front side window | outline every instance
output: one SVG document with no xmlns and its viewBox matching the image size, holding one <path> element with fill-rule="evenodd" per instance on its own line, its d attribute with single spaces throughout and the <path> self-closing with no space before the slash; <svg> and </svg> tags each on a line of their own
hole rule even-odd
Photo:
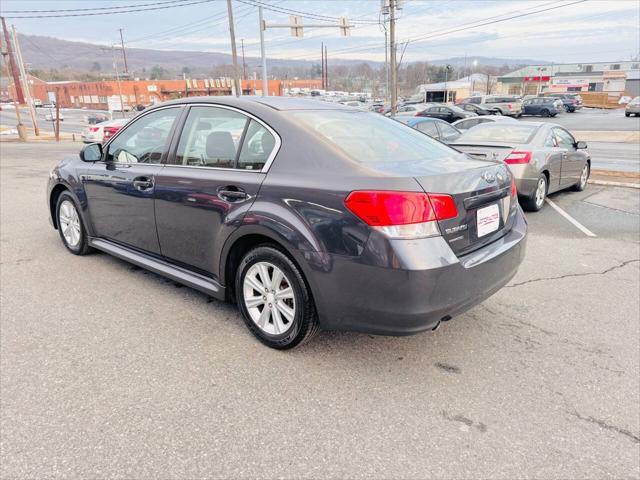
<svg viewBox="0 0 640 480">
<path fill-rule="evenodd" d="M 181 108 L 177 107 L 158 110 L 143 116 L 124 129 L 108 146 L 106 161 L 130 164 L 134 163 L 157 164 L 161 163 L 162 158 L 171 129 L 179 114 Z"/>
<path fill-rule="evenodd" d="M 566 131 L 562 129 L 554 128 L 554 133 L 556 137 L 558 145 L 563 148 L 572 149 L 574 148 L 575 141 L 571 135 Z"/>
<path fill-rule="evenodd" d="M 261 124 L 242 113 L 224 108 L 201 106 L 191 107 L 181 135 L 176 154 L 176 163 L 180 165 L 222 168 L 236 168 L 248 170 L 261 170 L 275 147 L 276 143 L 275 137 Z"/>
</svg>

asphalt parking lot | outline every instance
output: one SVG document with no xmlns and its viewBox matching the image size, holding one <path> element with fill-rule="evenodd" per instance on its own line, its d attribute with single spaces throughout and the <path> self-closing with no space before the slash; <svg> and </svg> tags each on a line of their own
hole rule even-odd
<svg viewBox="0 0 640 480">
<path fill-rule="evenodd" d="M 640 477 L 640 190 L 590 185 L 584 192 L 552 194 L 550 201 L 594 235 L 589 236 L 548 204 L 537 214 L 528 214 L 530 229 L 526 261 L 510 284 L 487 301 L 434 332 L 398 338 L 325 331 L 304 347 L 288 352 L 269 350 L 251 336 L 234 308 L 104 254 L 76 257 L 67 252 L 46 219 L 45 186 L 48 172 L 61 156 L 78 152 L 79 143 L 1 144 L 0 149 L 0 477 L 7 478 L 79 477 L 88 478 L 614 478 Z"/>
</svg>

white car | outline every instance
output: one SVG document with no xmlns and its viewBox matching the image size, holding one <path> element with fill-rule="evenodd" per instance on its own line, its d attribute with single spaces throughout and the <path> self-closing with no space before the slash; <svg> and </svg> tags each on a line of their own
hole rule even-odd
<svg viewBox="0 0 640 480">
<path fill-rule="evenodd" d="M 496 122 L 518 122 L 514 118 L 505 116 L 484 115 L 486 116 L 479 116 L 457 120 L 451 124 L 459 130 L 465 131 L 477 125 L 485 123 Z"/>
<path fill-rule="evenodd" d="M 416 104 L 409 104 L 398 106 L 396 116 L 417 116 L 418 113 L 423 111 L 433 105 L 429 103 L 418 103 Z"/>
<path fill-rule="evenodd" d="M 88 127 L 82 132 L 81 136 L 83 143 L 102 143 L 104 140 L 104 127 L 122 127 L 127 123 L 129 119 L 125 118 L 117 118 L 119 119 L 110 120 L 93 125 Z"/>
</svg>

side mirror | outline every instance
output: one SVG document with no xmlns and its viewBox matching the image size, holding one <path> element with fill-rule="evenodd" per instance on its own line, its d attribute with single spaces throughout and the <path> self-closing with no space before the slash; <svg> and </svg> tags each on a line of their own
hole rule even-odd
<svg viewBox="0 0 640 480">
<path fill-rule="evenodd" d="M 584 141 L 577 141 L 575 145 L 576 149 L 587 149 L 587 143 Z"/>
<path fill-rule="evenodd" d="M 102 153 L 103 153 L 101 144 L 97 143 L 93 143 L 91 144 L 85 145 L 82 149 L 79 154 L 81 160 L 85 162 L 93 162 L 100 161 L 102 157 Z"/>
</svg>

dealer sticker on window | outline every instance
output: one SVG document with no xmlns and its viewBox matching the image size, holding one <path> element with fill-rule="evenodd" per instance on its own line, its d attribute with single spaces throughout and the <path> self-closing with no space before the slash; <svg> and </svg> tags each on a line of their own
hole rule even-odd
<svg viewBox="0 0 640 480">
<path fill-rule="evenodd" d="M 494 204 L 477 210 L 477 234 L 478 238 L 482 237 L 498 230 L 500 221 L 500 216 L 498 204 Z"/>
</svg>

